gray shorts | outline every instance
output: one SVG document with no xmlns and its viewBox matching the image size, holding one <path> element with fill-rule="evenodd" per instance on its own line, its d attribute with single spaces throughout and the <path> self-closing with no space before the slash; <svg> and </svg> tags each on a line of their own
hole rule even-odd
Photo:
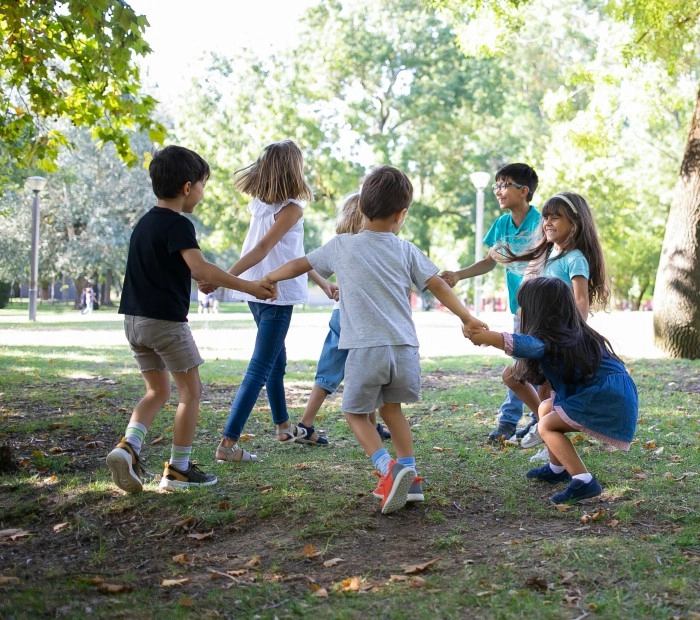
<svg viewBox="0 0 700 620">
<path fill-rule="evenodd" d="M 345 369 L 345 382 L 342 401 L 342 411 L 348 413 L 367 414 L 386 403 L 402 403 L 417 402 L 420 398 L 420 387 L 421 375 L 419 351 L 418 347 L 406 345 L 388 345 L 363 348 L 349 349 Z"/>
<path fill-rule="evenodd" d="M 195 343 L 188 323 L 155 319 L 139 316 L 125 315 L 124 322 L 125 333 L 133 355 L 141 372 L 166 369 L 171 372 L 184 372 L 202 364 L 203 360 Z"/>
</svg>

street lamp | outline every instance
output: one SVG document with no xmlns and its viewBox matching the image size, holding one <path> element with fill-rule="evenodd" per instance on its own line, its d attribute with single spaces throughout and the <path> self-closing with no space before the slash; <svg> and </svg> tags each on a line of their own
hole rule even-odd
<svg viewBox="0 0 700 620">
<path fill-rule="evenodd" d="M 47 183 L 47 178 L 36 176 L 31 176 L 26 181 L 26 185 L 34 194 L 32 212 L 32 233 L 31 256 L 31 266 L 29 292 L 29 321 L 36 321 L 36 310 L 37 304 L 38 282 L 39 248 L 39 194 L 45 187 Z"/>
<path fill-rule="evenodd" d="M 470 179 L 477 191 L 476 218 L 475 243 L 475 262 L 481 261 L 483 257 L 483 225 L 484 203 L 484 191 L 488 184 L 490 179 L 490 174 L 487 172 L 475 172 L 470 174 Z M 474 306 L 475 314 L 479 315 L 481 308 L 481 289 L 482 281 L 481 276 L 476 276 L 474 280 Z"/>
</svg>

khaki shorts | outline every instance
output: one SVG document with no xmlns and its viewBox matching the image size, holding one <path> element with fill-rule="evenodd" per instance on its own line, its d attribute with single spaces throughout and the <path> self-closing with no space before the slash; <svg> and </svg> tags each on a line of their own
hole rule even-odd
<svg viewBox="0 0 700 620">
<path fill-rule="evenodd" d="M 420 398 L 420 387 L 421 375 L 419 351 L 418 347 L 406 345 L 388 345 L 372 347 L 349 349 L 345 367 L 345 382 L 342 401 L 342 411 L 348 413 L 367 414 L 386 403 L 404 403 L 417 402 Z"/>
<path fill-rule="evenodd" d="M 202 364 L 203 360 L 194 341 L 189 325 L 185 322 L 169 321 L 137 316 L 125 315 L 124 322 L 125 333 L 133 355 L 141 372 L 166 369 L 171 372 L 185 372 Z"/>
</svg>

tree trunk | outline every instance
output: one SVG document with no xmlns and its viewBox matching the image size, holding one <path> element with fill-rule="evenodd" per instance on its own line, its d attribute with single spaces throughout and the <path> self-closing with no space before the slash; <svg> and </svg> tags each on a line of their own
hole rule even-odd
<svg viewBox="0 0 700 620">
<path fill-rule="evenodd" d="M 654 335 L 656 345 L 672 357 L 695 359 L 700 358 L 700 95 L 699 91 L 673 203 L 670 210 L 657 275 L 654 296 Z"/>
<path fill-rule="evenodd" d="M 112 306 L 114 305 L 111 299 L 111 291 L 113 274 L 111 269 L 107 269 L 104 275 L 104 281 L 101 287 L 100 291 L 100 295 L 101 299 L 99 300 L 101 306 Z"/>
<path fill-rule="evenodd" d="M 75 292 L 75 296 L 74 309 L 81 309 L 81 294 L 83 290 L 87 285 L 88 280 L 82 276 L 73 280 Z"/>
</svg>

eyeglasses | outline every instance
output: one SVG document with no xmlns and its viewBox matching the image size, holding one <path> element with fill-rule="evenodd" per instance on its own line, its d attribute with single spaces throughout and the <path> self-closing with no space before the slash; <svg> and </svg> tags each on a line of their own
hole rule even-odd
<svg viewBox="0 0 700 620">
<path fill-rule="evenodd" d="M 520 188 L 525 187 L 525 185 L 512 182 L 503 182 L 492 185 L 492 191 L 496 192 L 504 190 L 509 186 L 514 186 L 512 187 Z"/>
</svg>

